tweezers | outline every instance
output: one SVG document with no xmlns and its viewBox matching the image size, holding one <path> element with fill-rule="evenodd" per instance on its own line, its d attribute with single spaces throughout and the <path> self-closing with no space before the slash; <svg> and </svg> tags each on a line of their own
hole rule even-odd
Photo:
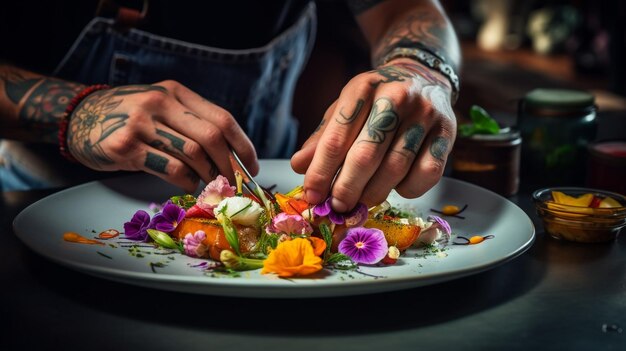
<svg viewBox="0 0 626 351">
<path fill-rule="evenodd" d="M 267 199 L 274 199 L 274 196 L 266 189 L 262 187 L 256 182 L 242 162 L 238 155 L 232 147 L 233 146 L 229 146 L 234 161 L 233 166 L 242 173 L 243 179 L 242 184 L 250 193 L 257 200 L 263 204 L 268 204 L 269 200 Z"/>
</svg>

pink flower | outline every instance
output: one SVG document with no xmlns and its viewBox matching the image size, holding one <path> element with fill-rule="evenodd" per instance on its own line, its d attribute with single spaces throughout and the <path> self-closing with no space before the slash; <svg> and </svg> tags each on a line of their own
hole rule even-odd
<svg viewBox="0 0 626 351">
<path fill-rule="evenodd" d="M 278 233 L 288 234 L 305 235 L 309 234 L 313 232 L 311 225 L 302 216 L 298 215 L 291 215 L 284 213 L 280 213 L 273 218 L 271 223 L 267 226 L 266 231 L 271 234 L 273 233 L 280 234 Z"/>
<path fill-rule="evenodd" d="M 187 233 L 183 240 L 183 245 L 185 252 L 185 254 L 191 257 L 202 257 L 206 252 L 207 248 L 202 242 L 206 237 L 205 231 L 199 230 L 194 233 L 195 234 Z"/>
<path fill-rule="evenodd" d="M 215 216 L 213 210 L 222 200 L 228 197 L 233 197 L 235 194 L 235 187 L 230 185 L 227 178 L 219 174 L 214 180 L 207 184 L 207 185 L 198 197 L 196 204 L 202 209 L 214 216 Z"/>
</svg>

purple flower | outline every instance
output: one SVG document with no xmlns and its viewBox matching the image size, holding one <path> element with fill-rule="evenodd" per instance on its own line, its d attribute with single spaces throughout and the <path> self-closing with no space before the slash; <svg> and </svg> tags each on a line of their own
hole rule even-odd
<svg viewBox="0 0 626 351">
<path fill-rule="evenodd" d="M 386 256 L 388 249 L 388 244 L 382 231 L 374 228 L 368 228 L 359 227 L 348 229 L 346 236 L 340 243 L 338 248 L 339 252 L 351 258 L 354 262 L 364 264 L 374 264 L 380 261 Z"/>
<path fill-rule="evenodd" d="M 183 245 L 186 255 L 193 257 L 203 257 L 207 250 L 206 246 L 201 243 L 206 237 L 205 231 L 199 230 L 194 233 L 195 234 L 187 233 L 183 240 Z"/>
<path fill-rule="evenodd" d="M 129 222 L 124 223 L 125 238 L 138 241 L 144 241 L 148 238 L 147 229 L 149 229 L 150 221 L 150 215 L 146 211 L 142 210 L 138 210 L 133 216 Z"/>
<path fill-rule="evenodd" d="M 433 227 L 436 227 L 441 229 L 448 235 L 452 234 L 451 233 L 451 228 L 448 222 L 440 217 L 432 215 L 427 218 L 428 221 L 433 222 Z"/>
<path fill-rule="evenodd" d="M 168 201 L 164 206 L 161 212 L 156 214 L 153 218 L 150 224 L 150 228 L 153 228 L 160 231 L 168 233 L 172 232 L 176 227 L 185 217 L 185 210 L 178 206 Z"/>
<path fill-rule="evenodd" d="M 345 224 L 349 227 L 358 227 L 366 222 L 368 215 L 368 210 L 365 204 L 359 202 L 356 207 L 347 213 L 338 213 L 332 210 L 331 203 L 333 197 L 329 197 L 321 204 L 316 205 L 313 210 L 314 214 L 320 217 L 328 216 L 331 222 L 338 225 Z"/>
</svg>

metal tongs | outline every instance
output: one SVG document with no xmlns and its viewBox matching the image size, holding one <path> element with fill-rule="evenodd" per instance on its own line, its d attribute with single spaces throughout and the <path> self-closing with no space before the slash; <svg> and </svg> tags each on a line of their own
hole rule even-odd
<svg viewBox="0 0 626 351">
<path fill-rule="evenodd" d="M 263 204 L 270 213 L 273 214 L 273 207 L 272 203 L 270 199 L 274 200 L 274 196 L 269 191 L 258 184 L 251 175 L 233 148 L 229 146 L 231 153 L 233 157 L 231 158 L 236 162 L 230 162 L 235 170 L 235 172 L 239 171 L 242 176 L 242 184 L 257 201 Z"/>
</svg>

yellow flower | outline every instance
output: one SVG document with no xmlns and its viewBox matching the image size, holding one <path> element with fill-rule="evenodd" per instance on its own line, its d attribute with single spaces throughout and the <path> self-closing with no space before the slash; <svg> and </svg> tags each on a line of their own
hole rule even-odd
<svg viewBox="0 0 626 351">
<path fill-rule="evenodd" d="M 262 274 L 271 273 L 275 273 L 281 277 L 304 276 L 314 273 L 322 269 L 322 259 L 315 255 L 313 247 L 309 240 L 302 238 L 295 239 L 283 242 L 276 247 L 268 256 L 263 265 Z"/>
</svg>

